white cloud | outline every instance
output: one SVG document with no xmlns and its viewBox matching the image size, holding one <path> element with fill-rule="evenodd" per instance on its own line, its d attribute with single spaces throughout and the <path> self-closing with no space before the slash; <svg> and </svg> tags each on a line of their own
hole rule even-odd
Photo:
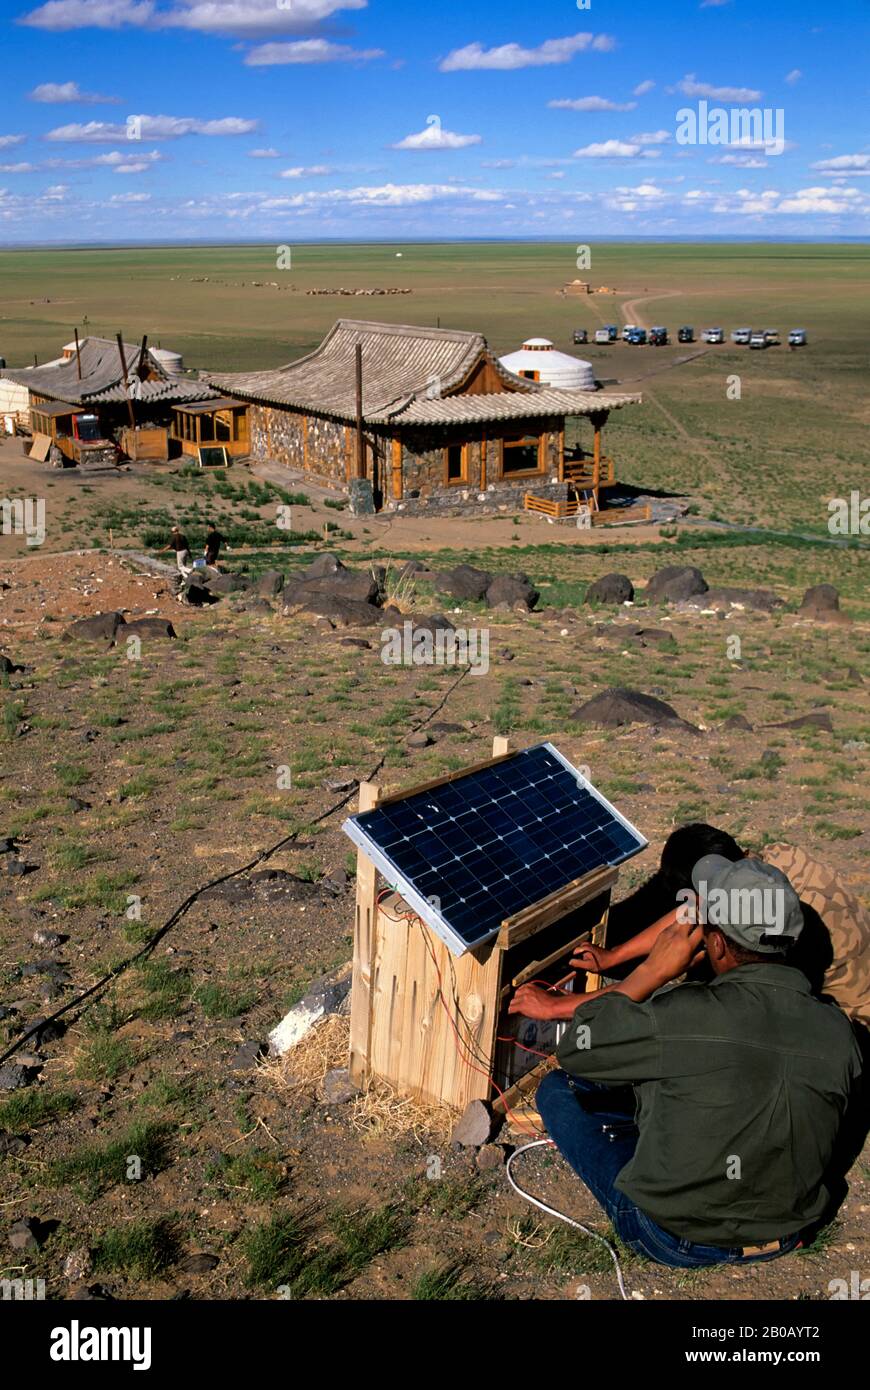
<svg viewBox="0 0 870 1390">
<path fill-rule="evenodd" d="M 233 216 L 246 218 L 264 211 L 294 211 L 303 213 L 309 210 L 345 205 L 357 208 L 392 208 L 411 207 L 439 202 L 461 202 L 490 203 L 503 201 L 503 195 L 498 192 L 454 184 L 398 184 L 389 183 L 379 186 L 361 186 L 349 189 L 336 189 L 325 191 L 309 191 L 285 197 L 265 198 L 255 195 L 250 198 L 248 206 L 237 209 Z"/>
<path fill-rule="evenodd" d="M 23 142 L 27 138 L 22 134 L 9 134 L 7 135 L 0 135 L 0 148 L 6 148 Z"/>
<path fill-rule="evenodd" d="M 27 173 L 34 172 L 37 166 L 26 162 L 20 162 L 13 164 L 0 164 L 0 173 Z"/>
<path fill-rule="evenodd" d="M 643 132 L 630 136 L 631 143 L 647 146 L 652 145 L 658 145 L 666 143 L 671 139 L 671 132 L 664 130 L 659 130 L 650 132 Z"/>
<path fill-rule="evenodd" d="M 171 0 L 165 5 L 158 5 L 155 0 L 49 0 L 24 16 L 21 22 L 40 29 L 61 32 L 84 28 L 113 29 L 131 28 L 164 29 L 179 28 L 203 33 L 248 38 L 305 32 L 340 10 L 358 10 L 366 8 L 368 0 L 294 0 L 280 5 L 274 0 Z"/>
<path fill-rule="evenodd" d="M 51 104 L 73 103 L 86 104 L 116 104 L 120 98 L 87 92 L 83 92 L 74 80 L 64 83 L 43 83 L 36 86 L 28 95 L 31 100 L 42 103 Z"/>
<path fill-rule="evenodd" d="M 150 201 L 151 195 L 147 193 L 126 193 L 113 195 L 109 199 L 110 204 L 132 204 Z"/>
<path fill-rule="evenodd" d="M 719 86 L 697 81 L 694 74 L 688 74 L 677 84 L 675 89 L 688 97 L 709 98 L 722 101 L 747 102 L 759 100 L 763 93 L 759 90 L 738 87 Z"/>
<path fill-rule="evenodd" d="M 763 169 L 768 167 L 768 163 L 765 158 L 750 154 L 727 154 L 712 158 L 708 162 L 712 164 L 729 165 L 744 168 Z"/>
<path fill-rule="evenodd" d="M 304 177 L 316 177 L 327 176 L 335 172 L 330 166 L 323 165 L 319 166 L 299 166 L 282 170 L 280 177 L 287 179 L 296 179 Z"/>
<path fill-rule="evenodd" d="M 574 158 L 615 158 L 658 157 L 661 151 L 648 149 L 644 150 L 639 143 L 630 143 L 615 139 L 611 139 L 603 142 L 592 143 L 575 151 Z"/>
<path fill-rule="evenodd" d="M 786 83 L 793 85 L 801 79 L 803 75 L 801 69 L 795 68 L 788 73 L 784 79 Z"/>
<path fill-rule="evenodd" d="M 870 175 L 870 154 L 853 154 L 836 156 L 816 162 L 810 166 L 812 170 L 830 175 L 846 174 L 850 176 L 861 175 Z"/>
<path fill-rule="evenodd" d="M 128 117 L 128 121 L 138 121 L 138 139 L 145 140 L 171 139 L 190 134 L 206 136 L 234 136 L 252 133 L 257 127 L 257 121 L 233 117 L 205 121 L 195 118 L 140 115 Z M 46 134 L 44 139 L 55 142 L 112 143 L 128 139 L 128 126 L 93 121 L 85 124 L 75 123 L 53 129 Z M 131 159 L 136 152 L 131 151 Z"/>
<path fill-rule="evenodd" d="M 731 0 L 701 0 L 699 8 L 719 8 L 731 3 Z"/>
<path fill-rule="evenodd" d="M 385 56 L 383 49 L 356 50 L 349 46 L 315 38 L 291 42 L 271 42 L 260 45 L 250 50 L 244 60 L 246 66 L 253 66 L 320 64 L 338 62 L 365 62 Z"/>
<path fill-rule="evenodd" d="M 633 90 L 633 95 L 639 97 L 648 94 L 656 85 L 654 81 L 650 79 L 647 79 L 638 84 Z"/>
<path fill-rule="evenodd" d="M 580 112 L 619 111 L 625 112 L 635 109 L 637 105 L 635 101 L 622 103 L 598 96 L 591 95 L 585 97 L 573 99 L 555 99 L 548 102 L 548 107 L 555 109 L 566 109 Z"/>
<path fill-rule="evenodd" d="M 280 152 L 273 148 L 260 148 L 248 151 L 248 157 L 261 159 L 280 158 Z"/>
<path fill-rule="evenodd" d="M 515 42 L 487 49 L 479 42 L 471 43 L 448 54 L 439 65 L 440 71 L 509 70 L 568 63 L 577 53 L 587 50 L 610 51 L 615 47 L 615 39 L 605 34 L 580 33 L 572 36 L 548 40 L 535 48 L 525 48 Z"/>
<path fill-rule="evenodd" d="M 463 135 L 444 129 L 438 117 L 429 117 L 426 126 L 422 131 L 410 134 L 390 147 L 397 150 L 428 151 L 459 149 L 480 144 L 483 138 L 478 134 Z"/>
</svg>

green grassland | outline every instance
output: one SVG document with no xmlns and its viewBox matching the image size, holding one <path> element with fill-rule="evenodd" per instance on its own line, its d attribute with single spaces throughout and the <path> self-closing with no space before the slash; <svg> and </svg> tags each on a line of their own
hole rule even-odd
<svg viewBox="0 0 870 1390">
<path fill-rule="evenodd" d="M 728 343 L 678 365 L 688 350 L 590 346 L 579 351 L 593 362 L 600 378 L 644 393 L 645 406 L 613 415 L 606 440 L 621 479 L 637 486 L 687 492 L 706 516 L 824 535 L 828 500 L 860 486 L 867 410 L 865 383 L 869 339 L 865 309 L 870 249 L 864 245 L 680 244 L 605 244 L 591 246 L 592 270 L 577 271 L 575 245 L 493 244 L 294 246 L 291 270 L 277 270 L 275 246 L 0 251 L 0 352 L 11 365 L 52 357 L 77 327 L 93 333 L 141 336 L 183 352 L 187 366 L 245 370 L 277 365 L 314 348 L 337 317 L 348 316 L 480 330 L 499 354 L 516 347 L 526 336 L 542 334 L 571 351 L 571 329 L 636 318 L 647 324 L 664 322 L 674 334 L 678 324 L 767 327 L 808 329 L 809 348 L 794 353 L 783 347 L 756 354 Z M 389 296 L 310 296 L 307 289 L 408 287 L 412 294 Z M 564 283 L 580 275 L 619 291 L 615 296 L 565 297 Z M 725 395 L 733 375 L 740 376 L 740 400 Z"/>
</svg>

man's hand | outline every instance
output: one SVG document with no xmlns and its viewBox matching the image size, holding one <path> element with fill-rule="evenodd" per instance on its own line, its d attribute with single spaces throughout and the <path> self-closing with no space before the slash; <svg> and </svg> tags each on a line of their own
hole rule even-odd
<svg viewBox="0 0 870 1390">
<path fill-rule="evenodd" d="M 614 953 L 606 948 L 588 943 L 584 943 L 577 947 L 570 963 L 573 968 L 595 974 L 606 974 L 609 968 L 615 963 L 613 959 Z"/>
<path fill-rule="evenodd" d="M 524 984 L 517 989 L 509 1005 L 508 1012 L 512 1014 L 517 1013 L 529 1018 L 539 1020 L 562 1019 L 571 1018 L 580 1000 L 578 996 L 560 991 L 551 991 L 532 984 Z"/>
<path fill-rule="evenodd" d="M 703 931 L 700 925 L 679 922 L 676 918 L 662 929 L 647 959 L 648 968 L 664 983 L 674 980 L 703 958 Z"/>
</svg>

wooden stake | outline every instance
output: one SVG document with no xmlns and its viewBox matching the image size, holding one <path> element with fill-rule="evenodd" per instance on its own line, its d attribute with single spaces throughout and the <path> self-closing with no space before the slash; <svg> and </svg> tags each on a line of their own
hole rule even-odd
<svg viewBox="0 0 870 1390">
<path fill-rule="evenodd" d="M 369 858 L 360 850 L 357 855 L 356 897 L 350 1027 L 349 1073 L 354 1084 L 361 1085 L 367 1077 L 371 1023 L 372 954 L 375 941 L 375 920 L 377 909 L 376 868 Z M 378 804 L 380 788 L 372 783 L 365 782 L 360 785 L 359 812 L 371 810 Z"/>
<path fill-rule="evenodd" d="M 76 350 L 77 376 L 80 381 L 82 377 L 81 360 L 79 336 L 77 326 L 74 330 L 74 334 Z"/>
<path fill-rule="evenodd" d="M 365 460 L 365 450 L 363 428 L 363 376 L 362 343 L 357 343 L 355 349 L 356 391 L 356 478 L 362 478 L 366 477 Z"/>
<path fill-rule="evenodd" d="M 128 387 L 128 373 L 121 334 L 119 331 L 116 336 L 122 371 L 122 381 L 128 412 L 130 426 L 131 430 L 135 431 L 135 421 L 132 404 L 129 394 Z"/>
</svg>

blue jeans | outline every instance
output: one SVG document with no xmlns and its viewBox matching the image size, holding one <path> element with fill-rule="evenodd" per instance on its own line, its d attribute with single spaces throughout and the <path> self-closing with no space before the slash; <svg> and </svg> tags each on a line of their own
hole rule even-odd
<svg viewBox="0 0 870 1390">
<path fill-rule="evenodd" d="M 665 1231 L 614 1185 L 617 1176 L 633 1156 L 639 1135 L 634 1120 L 634 1093 L 630 1087 L 617 1087 L 591 1082 L 562 1071 L 548 1072 L 537 1090 L 537 1108 L 556 1147 L 604 1209 L 620 1239 L 634 1251 L 664 1265 L 687 1268 L 723 1264 L 744 1264 L 773 1259 L 794 1249 L 800 1242 L 800 1232 L 782 1241 L 779 1249 L 760 1255 L 744 1256 L 740 1248 L 724 1248 L 692 1242 Z"/>
</svg>

